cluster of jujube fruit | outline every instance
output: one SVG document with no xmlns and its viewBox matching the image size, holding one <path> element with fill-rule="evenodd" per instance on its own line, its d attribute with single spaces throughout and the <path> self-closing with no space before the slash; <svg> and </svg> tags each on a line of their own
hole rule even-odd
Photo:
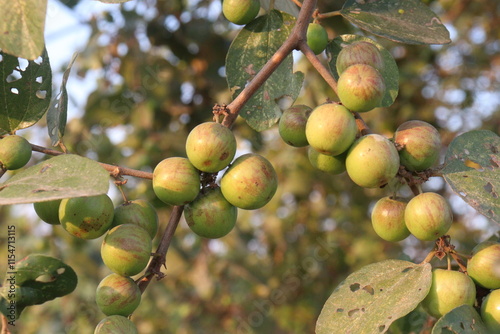
<svg viewBox="0 0 500 334">
<path fill-rule="evenodd" d="M 34 203 L 34 208 L 39 217 L 44 221 L 53 225 L 60 224 L 64 230 L 75 237 L 87 240 L 94 239 L 104 236 L 101 248 L 101 256 L 104 263 L 113 273 L 105 277 L 99 284 L 96 290 L 96 303 L 100 310 L 107 316 L 96 328 L 95 333 L 103 334 L 120 332 L 121 327 L 127 328 L 127 333 L 137 333 L 135 325 L 126 318 L 133 313 L 140 303 L 141 299 L 141 292 L 139 287 L 131 277 L 140 273 L 145 269 L 151 257 L 152 241 L 158 231 L 158 219 L 155 208 L 148 202 L 144 200 L 127 201 L 114 208 L 111 198 L 105 194 L 95 196 L 80 197 Z"/>
<path fill-rule="evenodd" d="M 158 198 L 169 205 L 185 205 L 184 212 L 184 217 L 191 230 L 200 236 L 208 238 L 219 238 L 229 233 L 235 225 L 237 218 L 237 208 L 251 210 L 260 208 L 269 202 L 277 190 L 277 175 L 271 163 L 265 158 L 257 154 L 249 153 L 239 156 L 233 161 L 236 153 L 237 143 L 234 135 L 230 129 L 216 122 L 207 122 L 194 127 L 186 139 L 186 157 L 171 157 L 163 160 L 155 168 L 153 174 L 153 189 Z M 220 186 L 213 182 L 214 175 L 222 170 L 227 167 L 220 181 Z"/>
</svg>

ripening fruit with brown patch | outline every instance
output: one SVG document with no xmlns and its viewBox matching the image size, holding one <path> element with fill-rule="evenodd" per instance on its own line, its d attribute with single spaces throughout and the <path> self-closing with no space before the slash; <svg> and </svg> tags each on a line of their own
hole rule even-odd
<svg viewBox="0 0 500 334">
<path fill-rule="evenodd" d="M 296 147 L 303 147 L 308 145 L 308 143 L 305 131 L 308 118 L 312 111 L 310 107 L 303 105 L 294 105 L 284 111 L 279 121 L 279 133 L 282 139 L 289 145 Z"/>
<path fill-rule="evenodd" d="M 162 160 L 154 169 L 152 183 L 154 192 L 159 199 L 165 203 L 172 205 L 183 205 L 188 203 L 195 199 L 199 192 L 201 184 L 199 172 L 191 163 L 188 159 L 180 157 L 173 157 Z"/>
<path fill-rule="evenodd" d="M 137 284 L 130 277 L 124 276 L 114 273 L 112 273 L 104 278 L 97 287 L 96 292 L 96 302 L 100 310 L 107 315 L 117 315 L 128 316 L 133 313 L 140 303 L 141 299 L 141 292 Z"/>
<path fill-rule="evenodd" d="M 348 45 L 343 48 L 339 53 L 336 60 L 336 68 L 339 75 L 348 67 L 357 64 L 364 64 L 369 65 L 373 67 L 380 72 L 384 69 L 384 61 L 382 55 L 380 51 L 375 44 L 369 42 L 363 41 L 359 41 Z"/>
</svg>

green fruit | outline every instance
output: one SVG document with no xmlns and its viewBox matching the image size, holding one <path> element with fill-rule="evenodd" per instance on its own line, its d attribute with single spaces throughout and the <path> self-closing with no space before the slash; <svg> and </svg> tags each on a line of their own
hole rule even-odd
<svg viewBox="0 0 500 334">
<path fill-rule="evenodd" d="M 200 177 L 198 172 L 188 159 L 180 157 L 173 157 L 162 160 L 155 168 L 153 174 L 153 190 L 158 198 L 165 203 L 172 205 L 183 205 L 188 203 L 195 199 L 199 192 L 200 188 Z"/>
<path fill-rule="evenodd" d="M 354 112 L 365 112 L 381 106 L 382 100 L 386 92 L 386 88 L 384 80 L 381 74 L 374 67 L 364 64 L 357 64 L 349 67 L 343 71 L 338 80 L 337 87 L 338 96 L 341 102 L 345 107 Z"/>
<path fill-rule="evenodd" d="M 328 39 L 328 35 L 326 31 L 320 24 L 314 23 L 310 23 L 307 30 L 306 34 L 307 44 L 316 55 L 324 51 L 329 41 Z"/>
<path fill-rule="evenodd" d="M 363 41 L 359 41 L 348 45 L 343 48 L 339 53 L 336 60 L 336 68 L 339 75 L 348 67 L 357 64 L 365 64 L 371 66 L 377 70 L 381 72 L 384 68 L 384 61 L 381 53 L 375 44 L 368 42 Z"/>
<path fill-rule="evenodd" d="M 123 316 L 117 315 L 113 315 L 105 318 L 99 322 L 95 329 L 94 334 L 138 334 L 138 331 L 134 323 L 127 318 Z"/>
<path fill-rule="evenodd" d="M 225 168 L 233 160 L 236 150 L 236 140 L 232 131 L 228 128 L 216 122 L 208 122 L 197 125 L 189 134 L 186 141 L 186 153 L 189 160 L 197 169 L 204 172 L 213 173 L 217 172 Z"/>
<path fill-rule="evenodd" d="M 481 307 L 481 316 L 487 328 L 493 333 L 500 333 L 500 289 L 497 289 L 490 292 L 483 301 Z"/>
<path fill-rule="evenodd" d="M 137 284 L 130 277 L 122 276 L 114 273 L 105 277 L 99 284 L 96 290 L 96 302 L 100 310 L 107 315 L 118 315 L 127 316 L 133 313 L 140 303 L 141 299 L 141 292 Z"/>
<path fill-rule="evenodd" d="M 347 154 L 346 163 L 346 169 L 349 176 L 353 182 L 362 187 L 367 188 L 375 188 L 383 186 L 395 177 L 399 169 L 399 156 L 394 144 L 382 136 L 377 134 L 369 134 L 360 138 L 352 145 Z"/>
<path fill-rule="evenodd" d="M 372 225 L 376 233 L 384 240 L 394 242 L 400 241 L 406 238 L 410 235 L 410 232 L 406 226 L 404 216 L 405 209 L 407 204 L 405 202 L 389 197 L 385 197 L 378 200 L 372 211 L 371 216 Z"/>
<path fill-rule="evenodd" d="M 270 201 L 276 192 L 278 183 L 276 173 L 273 167 L 269 161 L 260 155 L 250 153 L 238 157 L 231 165 L 224 174 L 221 180 L 221 190 L 223 195 L 229 203 L 239 208 L 250 210 L 261 208 Z"/>
<path fill-rule="evenodd" d="M 222 7 L 222 11 L 227 20 L 235 24 L 240 25 L 244 25 L 252 21 L 257 15 L 260 9 L 260 2 L 256 0 L 223 0 Z"/>
<path fill-rule="evenodd" d="M 23 167 L 27 164 L 31 157 L 32 153 L 32 148 L 29 142 L 24 138 L 20 136 L 16 135 L 11 135 L 0 139 L 0 166 L 8 170 L 15 170 Z"/>
<path fill-rule="evenodd" d="M 312 147 L 308 147 L 308 157 L 311 164 L 316 168 L 322 171 L 336 175 L 343 173 L 346 170 L 345 165 L 346 156 L 346 152 L 336 156 L 332 156 L 320 153 Z"/>
<path fill-rule="evenodd" d="M 432 317 L 439 318 L 453 309 L 462 305 L 468 305 L 473 306 L 476 298 L 476 291 L 474 283 L 470 277 L 463 273 L 456 271 L 440 269 L 434 269 L 432 275 L 432 282 L 430 290 L 426 297 L 422 302 L 422 306 Z"/>
<path fill-rule="evenodd" d="M 111 229 L 106 235 L 101 246 L 101 256 L 104 263 L 113 272 L 123 276 L 132 276 L 141 272 L 147 265 L 151 255 L 152 241 L 148 232 L 143 228 L 133 224 L 119 225 Z"/>
<path fill-rule="evenodd" d="M 60 224 L 59 215 L 59 207 L 62 200 L 58 199 L 59 200 L 55 200 L 40 202 L 33 203 L 34 209 L 39 218 L 45 222 L 54 225 Z"/>
<path fill-rule="evenodd" d="M 219 238 L 228 234 L 233 228 L 236 222 L 237 216 L 237 208 L 229 203 L 222 194 L 221 190 L 218 188 L 209 189 L 204 193 L 200 193 L 194 201 L 185 206 L 184 215 L 187 223 L 193 232 L 202 237 L 209 238 Z"/>
<path fill-rule="evenodd" d="M 346 151 L 354 141 L 357 133 L 357 127 L 355 118 L 346 108 L 336 103 L 326 103 L 315 108 L 310 115 L 306 125 L 306 136 L 310 145 L 319 152 L 324 154 L 336 156 Z"/>
<path fill-rule="evenodd" d="M 95 196 L 70 198 L 62 200 L 59 207 L 59 219 L 62 227 L 69 233 L 76 237 L 83 239 L 95 239 L 105 234 L 111 226 L 113 220 L 114 210 L 114 206 L 112 200 L 105 194 Z"/>
<path fill-rule="evenodd" d="M 471 278 L 479 285 L 488 289 L 500 289 L 500 243 L 491 244 L 488 240 L 484 246 L 484 248 L 480 243 L 475 249 L 475 253 L 468 262 L 467 267 L 467 271 Z"/>
<path fill-rule="evenodd" d="M 152 239 L 156 236 L 158 229 L 158 216 L 154 207 L 148 202 L 144 200 L 138 199 L 121 204 L 114 209 L 114 215 L 112 227 L 124 224 L 134 224 L 143 228 L 148 232 Z"/>
<path fill-rule="evenodd" d="M 303 147 L 308 145 L 307 138 L 305 132 L 306 125 L 308 118 L 311 113 L 312 109 L 310 107 L 303 105 L 295 105 L 285 110 L 282 115 L 279 121 L 279 133 L 282 139 L 289 145 L 296 147 Z"/>
<path fill-rule="evenodd" d="M 413 120 L 401 124 L 396 131 L 394 137 L 394 142 L 403 148 L 399 151 L 401 164 L 411 171 L 421 171 L 426 169 L 435 164 L 439 157 L 441 145 L 441 140 L 439 132 L 431 125 L 423 121 Z"/>
<path fill-rule="evenodd" d="M 439 194 L 431 192 L 421 193 L 410 200 L 405 211 L 405 220 L 408 230 L 417 238 L 424 241 L 430 241 L 438 238 L 447 233 L 453 221 L 453 216 L 452 211 L 446 200 Z"/>
</svg>

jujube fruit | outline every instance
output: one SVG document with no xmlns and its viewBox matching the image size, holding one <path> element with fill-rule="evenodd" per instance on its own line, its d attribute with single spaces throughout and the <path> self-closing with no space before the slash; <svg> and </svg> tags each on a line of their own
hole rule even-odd
<svg viewBox="0 0 500 334">
<path fill-rule="evenodd" d="M 123 276 L 132 276 L 141 272 L 147 265 L 151 255 L 152 241 L 148 232 L 143 228 L 133 224 L 123 224 L 115 227 L 108 231 L 101 245 L 101 256 L 104 263 L 111 271 Z"/>
<path fill-rule="evenodd" d="M 185 218 L 188 225 L 193 232 L 202 237 L 209 238 L 219 238 L 224 236 L 232 230 L 236 222 L 237 216 L 237 208 L 228 202 L 224 197 L 219 187 L 211 189 L 207 189 L 206 192 L 200 193 L 196 199 L 185 206 L 184 213 Z"/>
<path fill-rule="evenodd" d="M 138 331 L 134 323 L 126 317 L 118 315 L 113 315 L 105 318 L 101 320 L 98 324 L 95 329 L 94 334 L 138 334 Z"/>
<path fill-rule="evenodd" d="M 27 164 L 31 157 L 32 153 L 32 148 L 29 142 L 23 137 L 16 135 L 11 135 L 0 139 L 0 167 L 2 166 L 8 170 L 15 170 L 23 167 Z"/>
<path fill-rule="evenodd" d="M 59 200 L 53 200 L 33 203 L 34 209 L 39 218 L 45 222 L 49 224 L 56 225 L 60 224 L 59 215 L 59 207 L 62 200 L 58 199 Z"/>
<path fill-rule="evenodd" d="M 473 306 L 476 298 L 476 289 L 474 283 L 470 277 L 463 273 L 457 271 L 440 269 L 435 269 L 432 273 L 432 281 L 430 290 L 426 298 L 422 301 L 422 305 L 427 312 L 435 318 L 439 318 L 453 309 L 462 305 L 468 305 Z"/>
<path fill-rule="evenodd" d="M 386 87 L 385 82 L 382 76 L 374 67 L 364 64 L 356 64 L 349 67 L 343 71 L 338 80 L 337 87 L 338 96 L 341 102 L 345 107 L 354 112 L 365 112 L 380 106 L 386 91 Z"/>
<path fill-rule="evenodd" d="M 369 42 L 363 41 L 359 41 L 348 45 L 342 48 L 337 57 L 336 62 L 336 68 L 339 75 L 348 67 L 357 64 L 365 64 L 371 66 L 380 72 L 384 69 L 384 61 L 382 55 L 380 51 L 375 44 Z"/>
<path fill-rule="evenodd" d="M 316 55 L 324 51 L 328 43 L 328 35 L 325 29 L 320 24 L 316 23 L 310 23 L 307 30 L 306 35 L 307 44 Z"/>
<path fill-rule="evenodd" d="M 480 313 L 483 321 L 488 329 L 493 333 L 500 333 L 500 289 L 497 289 L 490 292 L 483 301 L 481 307 Z"/>
<path fill-rule="evenodd" d="M 405 210 L 405 222 L 410 232 L 417 238 L 424 241 L 430 241 L 438 238 L 447 233 L 453 221 L 453 215 L 450 207 L 446 200 L 439 194 L 431 192 L 422 193 L 414 197 L 409 201 Z"/>
<path fill-rule="evenodd" d="M 62 227 L 69 233 L 76 237 L 83 239 L 95 239 L 105 234 L 111 226 L 114 214 L 114 206 L 112 201 L 107 194 L 103 194 L 95 196 L 70 198 L 62 200 L 59 206 L 59 219 Z"/>
<path fill-rule="evenodd" d="M 319 152 L 312 147 L 308 147 L 308 158 L 311 164 L 316 168 L 322 171 L 335 175 L 343 173 L 346 169 L 345 164 L 346 156 L 346 152 L 339 155 L 334 156 L 323 154 Z"/>
<path fill-rule="evenodd" d="M 410 232 L 406 226 L 404 218 L 404 214 L 407 203 L 400 200 L 394 199 L 391 197 L 384 197 L 377 202 L 373 208 L 371 215 L 372 226 L 377 234 L 384 240 L 394 242 L 401 241 L 410 235 Z"/>
<path fill-rule="evenodd" d="M 282 139 L 289 145 L 296 147 L 303 147 L 308 145 L 308 143 L 305 131 L 307 121 L 312 110 L 310 107 L 303 105 L 295 105 L 285 110 L 282 115 L 279 121 L 279 133 Z"/>
<path fill-rule="evenodd" d="M 200 190 L 200 178 L 199 173 L 187 158 L 177 157 L 172 157 L 163 160 L 156 166 L 153 172 L 153 178 L 152 182 L 154 192 L 159 199 L 165 203 L 172 205 L 183 205 L 188 203 L 195 199 Z"/>
<path fill-rule="evenodd" d="M 337 103 L 326 103 L 314 108 L 308 119 L 306 126 L 306 135 L 309 145 L 321 153 L 329 155 L 338 155 L 346 151 L 355 140 L 357 132 L 357 127 L 355 118 L 345 107 Z"/>
<path fill-rule="evenodd" d="M 114 273 L 105 277 L 98 285 L 96 291 L 96 302 L 100 310 L 107 315 L 118 315 L 127 316 L 132 314 L 139 305 L 141 300 L 141 292 L 137 284 L 130 277 L 122 276 Z"/>
<path fill-rule="evenodd" d="M 260 2 L 257 0 L 223 0 L 222 7 L 222 11 L 227 20 L 235 24 L 240 25 L 244 25 L 252 21 L 257 15 L 260 9 Z"/>
<path fill-rule="evenodd" d="M 221 182 L 221 190 L 223 195 L 229 203 L 239 208 L 250 210 L 261 208 L 271 200 L 277 189 L 278 184 L 276 172 L 270 162 L 265 158 L 257 154 L 249 153 L 237 158 L 226 171 L 222 177 Z"/>
<path fill-rule="evenodd" d="M 219 123 L 213 122 L 206 122 L 199 125 L 192 129 L 187 138 L 186 143 L 186 153 L 189 160 L 197 169 L 204 172 L 213 173 L 217 172 L 225 168 L 233 160 L 236 150 L 236 140 L 231 130 Z"/>
<path fill-rule="evenodd" d="M 143 228 L 148 232 L 152 239 L 155 237 L 158 229 L 158 216 L 154 207 L 147 201 L 140 199 L 129 201 L 122 204 L 114 208 L 114 215 L 112 227 L 124 224 L 134 224 Z"/>
<path fill-rule="evenodd" d="M 395 177 L 399 169 L 399 155 L 394 145 L 389 140 L 382 136 L 377 134 L 370 134 L 362 137 L 355 141 L 347 153 L 346 164 L 346 169 L 349 176 L 353 182 L 362 187 L 367 188 L 373 188 L 380 187 L 386 184 Z"/>
<path fill-rule="evenodd" d="M 487 241 L 484 248 L 481 243 L 475 247 L 481 250 L 476 249 L 474 255 L 468 260 L 467 269 L 469 275 L 479 285 L 488 289 L 500 289 L 500 243 L 491 244 Z"/>
</svg>

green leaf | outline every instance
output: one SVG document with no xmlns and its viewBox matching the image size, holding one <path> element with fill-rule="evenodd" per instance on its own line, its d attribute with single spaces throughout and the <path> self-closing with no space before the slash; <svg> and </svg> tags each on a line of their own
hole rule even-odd
<svg viewBox="0 0 500 334">
<path fill-rule="evenodd" d="M 488 330 L 482 321 L 481 317 L 473 307 L 468 305 L 463 305 L 454 309 L 439 319 L 433 327 L 432 334 L 489 334 Z"/>
<path fill-rule="evenodd" d="M 43 255 L 37 254 L 32 254 L 21 260 L 14 265 L 9 265 L 5 278 L 1 294 L 4 300 L 0 304 L 0 310 L 4 315 L 8 316 L 8 305 L 15 300 L 16 312 L 16 318 L 18 318 L 23 309 L 27 306 L 42 304 L 50 300 L 69 294 L 76 288 L 77 282 L 77 276 L 73 269 L 58 259 Z"/>
<path fill-rule="evenodd" d="M 41 61 L 29 61 L 26 68 L 22 71 L 18 58 L 4 53 L 0 51 L 0 129 L 11 133 L 17 130 L 26 128 L 31 126 L 40 120 L 43 116 L 50 104 L 52 89 L 52 77 L 49 59 L 46 50 L 44 50 Z"/>
<path fill-rule="evenodd" d="M 446 44 L 451 42 L 448 31 L 437 16 L 420 0 L 407 0 L 403 1 L 385 0 L 359 1 L 361 0 L 347 0 L 344 5 L 341 11 L 341 15 L 355 25 L 376 35 L 398 42 L 410 44 Z"/>
<path fill-rule="evenodd" d="M 274 8 L 281 11 L 285 12 L 297 18 L 299 14 L 299 8 L 292 1 L 286 0 L 275 0 L 274 3 Z M 260 0 L 261 7 L 262 7 L 267 11 L 269 11 L 270 4 L 271 0 Z"/>
<path fill-rule="evenodd" d="M 47 122 L 49 137 L 51 138 L 53 146 L 57 146 L 60 140 L 64 135 L 67 118 L 67 112 L 68 96 L 67 92 L 66 85 L 72 66 L 78 55 L 79 54 L 75 52 L 68 66 L 63 75 L 63 78 L 61 86 L 61 91 L 57 98 L 53 101 L 47 113 Z"/>
<path fill-rule="evenodd" d="M 369 38 L 356 35 L 340 35 L 332 40 L 327 46 L 326 50 L 328 58 L 328 64 L 331 72 L 337 81 L 339 77 L 336 67 L 336 60 L 341 49 L 350 44 L 361 41 L 372 43 L 378 48 L 382 56 L 384 63 L 384 68 L 381 73 L 386 85 L 386 92 L 383 98 L 381 106 L 383 107 L 387 107 L 393 104 L 398 94 L 399 88 L 399 73 L 397 65 L 392 55 L 382 46 Z"/>
<path fill-rule="evenodd" d="M 226 59 L 227 82 L 234 98 L 240 93 L 247 84 L 271 57 L 284 42 L 290 33 L 295 23 L 295 18 L 288 14 L 274 10 L 267 15 L 259 17 L 244 27 L 233 41 L 229 49 Z M 297 97 L 300 91 L 304 77 L 301 72 L 293 73 L 293 58 L 290 54 L 240 111 L 240 114 L 252 128 L 258 131 L 262 131 L 271 127 L 278 121 L 281 115 L 280 103 L 284 100 L 291 104 Z"/>
<path fill-rule="evenodd" d="M 2 8 L 2 18 L 0 21 L 0 49 L 7 53 L 17 57 L 33 60 L 40 56 L 44 49 L 44 29 L 46 14 L 47 0 L 30 1 L 26 0 L 0 0 L 0 8 Z"/>
<path fill-rule="evenodd" d="M 369 265 L 350 275 L 337 287 L 324 305 L 316 325 L 316 334 L 347 333 L 366 334 L 377 333 L 383 333 L 387 331 L 391 323 L 414 310 L 427 294 L 431 285 L 431 266 L 427 263 L 422 265 L 400 260 L 388 260 Z"/>
<path fill-rule="evenodd" d="M 479 212 L 494 221 L 500 224 L 500 137 L 491 131 L 483 130 L 476 130 L 468 132 L 456 137 L 451 143 L 446 154 L 445 161 L 445 167 L 442 172 L 445 180 L 460 197 Z"/>
<path fill-rule="evenodd" d="M 54 157 L 36 165 L 21 171 L 0 185 L 0 205 L 4 205 L 24 203 L 29 203 L 60 199 L 75 197 L 92 196 L 107 193 L 109 186 L 109 173 L 101 166 L 93 160 L 75 155 L 67 154 Z"/>
</svg>

